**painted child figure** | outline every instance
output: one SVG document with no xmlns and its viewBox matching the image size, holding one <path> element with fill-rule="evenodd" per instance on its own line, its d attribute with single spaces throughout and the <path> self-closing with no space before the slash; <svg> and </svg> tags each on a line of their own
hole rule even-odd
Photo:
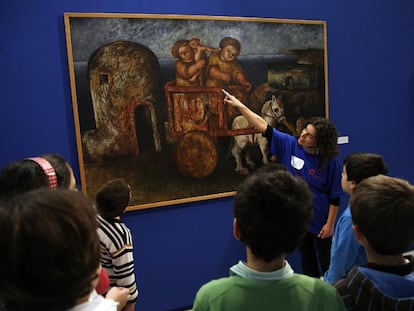
<svg viewBox="0 0 414 311">
<path fill-rule="evenodd" d="M 175 64 L 176 74 L 176 86 L 201 86 L 204 84 L 203 79 L 203 73 L 206 63 L 206 58 L 202 57 L 201 50 L 196 52 L 190 44 L 190 40 L 177 40 L 174 44 L 171 50 L 172 55 L 178 59 Z"/>
<path fill-rule="evenodd" d="M 133 247 L 132 235 L 128 227 L 122 221 L 121 217 L 130 202 L 131 194 L 130 186 L 122 178 L 111 180 L 102 186 L 98 191 L 96 195 L 96 206 L 98 213 L 98 222 L 99 224 L 98 233 L 101 243 L 101 263 L 109 277 L 111 286 L 125 287 L 129 289 L 130 295 L 130 299 L 125 307 L 124 311 L 133 311 L 135 306 L 138 295 L 138 289 L 136 284 L 134 270 Z"/>
<path fill-rule="evenodd" d="M 250 92 L 252 89 L 252 85 L 248 80 L 244 71 L 237 58 L 241 51 L 241 44 L 237 39 L 230 37 L 226 37 L 221 40 L 219 46 L 221 51 L 210 54 L 206 67 L 207 80 L 206 85 L 213 87 L 226 87 L 230 85 L 237 85 L 242 87 L 245 91 Z"/>
</svg>

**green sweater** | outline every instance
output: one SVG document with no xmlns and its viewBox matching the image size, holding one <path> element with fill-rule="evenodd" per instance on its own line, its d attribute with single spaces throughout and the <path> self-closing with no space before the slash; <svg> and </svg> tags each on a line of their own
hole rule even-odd
<svg viewBox="0 0 414 311">
<path fill-rule="evenodd" d="M 202 286 L 196 296 L 192 311 L 259 311 L 280 310 L 287 311 L 296 310 L 305 311 L 303 310 L 327 311 L 346 310 L 340 297 L 335 288 L 319 279 L 309 277 L 304 275 L 292 273 L 287 273 L 282 277 L 271 279 L 267 279 L 263 278 L 264 273 L 258 273 L 258 278 L 251 278 L 252 272 L 244 273 L 239 272 L 248 267 L 240 269 L 241 262 L 232 268 L 229 277 L 214 280 Z M 291 269 L 288 263 L 286 269 Z M 233 268 L 238 266 L 238 270 Z"/>
</svg>

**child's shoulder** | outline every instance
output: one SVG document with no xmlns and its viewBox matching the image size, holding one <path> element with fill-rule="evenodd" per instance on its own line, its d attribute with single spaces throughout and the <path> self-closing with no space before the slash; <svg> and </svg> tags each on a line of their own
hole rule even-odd
<svg viewBox="0 0 414 311">
<path fill-rule="evenodd" d="M 335 288 L 331 285 L 324 281 L 318 278 L 308 276 L 303 274 L 299 274 L 295 273 L 293 276 L 296 280 L 295 279 L 296 283 L 305 289 L 316 292 L 325 292 L 329 293 L 331 292 L 335 292 Z"/>
</svg>

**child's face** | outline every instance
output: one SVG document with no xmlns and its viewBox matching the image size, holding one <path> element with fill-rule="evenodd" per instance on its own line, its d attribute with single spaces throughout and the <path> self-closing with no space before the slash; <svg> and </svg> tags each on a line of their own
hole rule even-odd
<svg viewBox="0 0 414 311">
<path fill-rule="evenodd" d="M 189 62 L 193 61 L 194 57 L 194 53 L 192 49 L 189 45 L 183 45 L 185 46 L 181 46 L 178 50 L 179 55 L 180 59 L 184 61 L 185 62 Z"/>
<path fill-rule="evenodd" d="M 239 54 L 239 50 L 238 50 L 234 47 L 230 45 L 228 45 L 224 47 L 220 52 L 221 59 L 224 61 L 229 62 L 233 61 Z"/>
<path fill-rule="evenodd" d="M 348 178 L 346 170 L 346 166 L 344 164 L 343 168 L 341 180 L 341 184 L 343 191 L 344 191 L 350 194 L 352 190 L 351 187 L 352 182 L 347 180 L 349 179 Z"/>
</svg>

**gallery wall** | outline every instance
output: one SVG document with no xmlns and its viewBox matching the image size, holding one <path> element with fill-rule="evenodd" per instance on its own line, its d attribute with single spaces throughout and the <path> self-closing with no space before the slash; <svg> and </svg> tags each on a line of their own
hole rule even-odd
<svg viewBox="0 0 414 311">
<path fill-rule="evenodd" d="M 0 128 L 2 147 L 0 167 L 13 160 L 49 152 L 61 153 L 70 163 L 79 179 L 79 173 L 63 19 L 64 12 L 106 12 L 168 14 L 186 14 L 322 20 L 327 21 L 328 39 L 329 99 L 329 117 L 336 125 L 341 135 L 349 137 L 349 143 L 340 146 L 340 159 L 350 152 L 365 151 L 383 154 L 390 168 L 390 175 L 401 177 L 414 183 L 414 168 L 412 164 L 414 128 L 414 4 L 411 0 L 381 1 L 369 0 L 365 1 L 289 0 L 278 1 L 216 0 L 205 1 L 67 0 L 24 0 L 20 1 L 2 0 L 0 4 Z M 191 304 L 198 287 L 210 279 L 227 275 L 228 267 L 244 256 L 243 248 L 232 236 L 232 197 L 126 213 L 125 220 L 133 232 L 135 245 L 136 273 L 140 290 L 137 310 L 170 310 Z M 297 254 L 290 254 L 294 269 L 300 270 Z M 342 205 L 347 204 L 345 196 Z"/>
</svg>

